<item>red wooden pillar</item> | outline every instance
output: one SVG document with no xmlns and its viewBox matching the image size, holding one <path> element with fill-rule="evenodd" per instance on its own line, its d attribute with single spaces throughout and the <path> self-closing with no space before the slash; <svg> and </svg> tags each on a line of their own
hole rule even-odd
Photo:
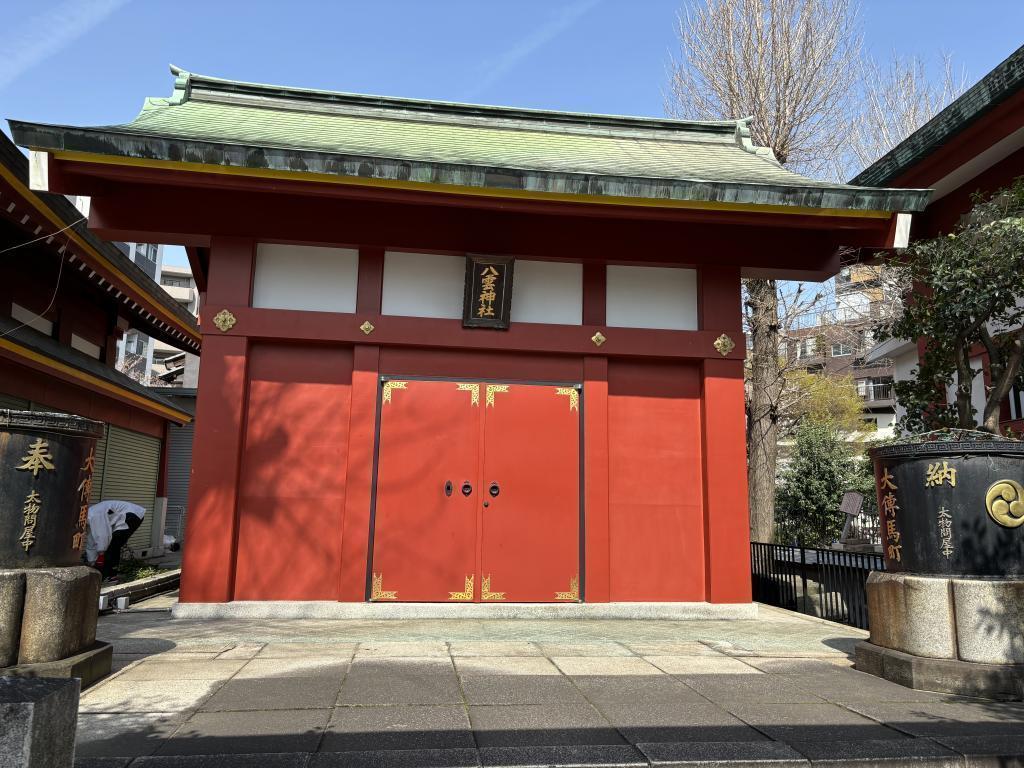
<svg viewBox="0 0 1024 768">
<path fill-rule="evenodd" d="M 248 341 L 244 336 L 225 336 L 214 330 L 205 334 L 198 392 L 191 481 L 180 594 L 181 602 L 224 602 L 232 600 L 237 539 L 237 501 L 247 393 L 247 369 Z M 225 305 L 250 305 L 254 252 L 254 241 L 238 238 L 215 238 L 211 244 L 208 293 L 209 307 L 204 307 L 204 315 L 211 318 Z"/>
<path fill-rule="evenodd" d="M 749 602 L 751 598 L 749 519 L 745 425 L 743 360 L 711 359 L 704 360 L 702 368 L 702 422 L 704 466 L 706 599 L 713 603 Z M 701 272 L 700 289 L 701 329 L 727 333 L 736 345 L 745 345 L 740 305 L 740 274 L 736 268 L 703 268 Z"/>
<path fill-rule="evenodd" d="M 348 457 L 342 544 L 341 580 L 339 587 L 339 601 L 361 601 L 365 599 L 367 565 L 368 561 L 370 513 L 372 502 L 372 477 L 376 436 L 376 418 L 379 383 L 379 347 L 374 345 L 355 345 L 353 352 L 353 364 Z M 376 314 L 380 313 L 384 254 L 382 249 L 364 247 L 360 250 L 356 313 Z"/>
<path fill-rule="evenodd" d="M 584 360 L 584 387 L 583 394 L 584 412 L 584 482 L 585 584 L 584 597 L 587 602 L 608 602 L 610 598 L 609 440 L 608 412 L 608 358 L 603 356 L 586 356 Z M 602 263 L 585 263 L 583 267 L 583 324 L 603 326 L 606 320 L 606 266 Z"/>
<path fill-rule="evenodd" d="M 584 359 L 584 466 L 585 556 L 585 601 L 590 602 L 609 602 L 610 596 L 609 445 L 608 400 L 608 361 L 606 357 L 588 357 Z"/>
</svg>

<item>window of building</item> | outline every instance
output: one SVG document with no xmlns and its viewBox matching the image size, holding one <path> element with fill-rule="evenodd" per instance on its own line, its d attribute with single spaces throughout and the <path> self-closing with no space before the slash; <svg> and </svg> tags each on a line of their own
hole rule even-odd
<svg viewBox="0 0 1024 768">
<path fill-rule="evenodd" d="M 816 341 L 815 337 L 808 337 L 798 341 L 797 346 L 797 358 L 800 359 L 812 357 L 815 355 L 816 347 Z"/>
<path fill-rule="evenodd" d="M 1024 389 L 1020 388 L 1016 385 L 1012 385 L 1008 395 L 1010 410 L 1010 416 L 1011 420 L 1018 420 L 1024 418 Z"/>
<path fill-rule="evenodd" d="M 163 286 L 170 287 L 189 287 L 189 282 L 186 278 L 170 277 L 164 276 L 160 279 Z"/>
<path fill-rule="evenodd" d="M 831 357 L 838 357 L 853 355 L 854 350 L 852 346 L 842 342 L 831 344 Z"/>
</svg>

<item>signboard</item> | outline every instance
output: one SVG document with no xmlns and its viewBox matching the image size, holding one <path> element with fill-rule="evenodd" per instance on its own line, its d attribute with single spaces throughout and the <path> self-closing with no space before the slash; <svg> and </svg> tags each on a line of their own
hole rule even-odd
<svg viewBox="0 0 1024 768">
<path fill-rule="evenodd" d="M 466 261 L 466 279 L 463 312 L 463 327 L 509 328 L 514 261 L 512 257 L 493 257 L 469 255 Z"/>
</svg>

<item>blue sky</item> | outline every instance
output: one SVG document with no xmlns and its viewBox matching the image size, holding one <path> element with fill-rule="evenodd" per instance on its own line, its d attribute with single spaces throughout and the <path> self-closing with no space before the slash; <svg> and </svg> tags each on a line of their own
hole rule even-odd
<svg viewBox="0 0 1024 768">
<path fill-rule="evenodd" d="M 0 117 L 86 125 L 124 122 L 136 114 L 144 97 L 170 94 L 169 62 L 203 74 L 254 81 L 370 93 L 556 109 L 662 116 L 667 64 L 674 45 L 673 21 L 686 0 L 355 0 L 273 2 L 222 0 L 159 2 L 155 0 L 38 0 L 5 9 L 5 46 L 0 61 Z M 1024 43 L 1024 1 L 1011 0 L 861 0 L 866 44 L 873 54 L 884 59 L 892 50 L 933 58 L 947 50 L 975 81 Z"/>
</svg>

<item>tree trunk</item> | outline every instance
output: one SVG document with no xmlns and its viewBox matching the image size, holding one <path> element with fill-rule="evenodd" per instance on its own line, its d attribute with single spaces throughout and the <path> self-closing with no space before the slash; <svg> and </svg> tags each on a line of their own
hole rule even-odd
<svg viewBox="0 0 1024 768">
<path fill-rule="evenodd" d="M 752 541 L 769 542 L 774 541 L 776 476 L 779 401 L 782 393 L 783 379 L 780 369 L 778 299 L 775 280 L 749 279 L 746 283 L 752 343 L 750 354 L 750 370 L 747 436 L 748 442 L 748 477 L 751 535 Z"/>
<path fill-rule="evenodd" d="M 959 428 L 968 430 L 975 429 L 977 425 L 972 410 L 972 387 L 974 374 L 970 366 L 969 349 L 965 341 L 957 345 L 955 353 L 957 373 L 956 397 L 955 399 L 958 417 L 958 424 Z"/>
</svg>

